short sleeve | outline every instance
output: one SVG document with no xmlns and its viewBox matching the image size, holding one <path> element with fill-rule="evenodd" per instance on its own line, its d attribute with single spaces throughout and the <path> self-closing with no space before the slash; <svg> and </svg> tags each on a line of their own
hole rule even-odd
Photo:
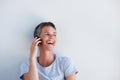
<svg viewBox="0 0 120 80">
<path fill-rule="evenodd" d="M 22 63 L 20 67 L 20 79 L 24 80 L 23 76 L 25 72 L 26 73 L 27 73 L 29 69 L 29 62 L 27 61 L 23 63 Z"/>
<path fill-rule="evenodd" d="M 78 70 L 75 64 L 70 58 L 66 57 L 62 60 L 64 61 L 63 64 L 64 62 L 63 67 L 65 77 L 69 76 L 70 75 L 76 73 L 74 74 L 78 73 Z"/>
</svg>

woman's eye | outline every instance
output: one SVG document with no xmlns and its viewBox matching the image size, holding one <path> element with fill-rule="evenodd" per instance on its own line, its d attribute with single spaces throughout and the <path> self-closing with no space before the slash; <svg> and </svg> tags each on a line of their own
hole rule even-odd
<svg viewBox="0 0 120 80">
<path fill-rule="evenodd" d="M 44 35 L 48 35 L 50 34 L 46 34 Z"/>
<path fill-rule="evenodd" d="M 56 35 L 57 34 L 53 35 L 56 36 Z"/>
<path fill-rule="evenodd" d="M 48 36 L 52 36 L 56 37 L 56 34 L 47 34 L 47 33 L 43 35 Z"/>
</svg>

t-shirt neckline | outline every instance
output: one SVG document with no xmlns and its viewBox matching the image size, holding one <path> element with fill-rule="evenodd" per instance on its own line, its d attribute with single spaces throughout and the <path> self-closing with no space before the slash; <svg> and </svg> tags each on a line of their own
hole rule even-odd
<svg viewBox="0 0 120 80">
<path fill-rule="evenodd" d="M 36 61 L 38 66 L 39 67 L 43 69 L 47 69 L 52 67 L 56 61 L 57 59 L 57 55 L 55 53 L 55 58 L 53 62 L 51 63 L 53 64 L 48 65 L 50 66 L 44 67 L 40 64 L 39 65 L 38 60 Z M 38 58 L 38 57 L 37 56 L 37 58 Z"/>
</svg>

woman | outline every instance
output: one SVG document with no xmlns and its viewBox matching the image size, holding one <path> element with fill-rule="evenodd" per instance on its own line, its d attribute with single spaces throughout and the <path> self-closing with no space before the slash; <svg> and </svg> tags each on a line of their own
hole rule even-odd
<svg viewBox="0 0 120 80">
<path fill-rule="evenodd" d="M 60 56 L 54 53 L 53 48 L 55 47 L 56 41 L 56 30 L 55 25 L 51 22 L 42 22 L 42 23 L 38 25 L 35 29 L 34 33 L 34 37 L 35 37 L 31 45 L 30 52 L 30 56 L 28 62 L 27 62 L 23 64 L 22 63 L 21 69 L 21 73 L 20 78 L 23 80 L 75 80 L 76 76 L 77 71 L 78 72 L 74 64 L 70 58 Z M 39 48 L 40 52 L 38 58 L 37 55 L 37 48 Z"/>
</svg>

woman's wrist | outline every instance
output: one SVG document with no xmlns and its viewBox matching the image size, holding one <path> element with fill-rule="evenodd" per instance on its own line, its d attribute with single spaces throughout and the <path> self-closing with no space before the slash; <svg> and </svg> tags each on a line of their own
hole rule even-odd
<svg viewBox="0 0 120 80">
<path fill-rule="evenodd" d="M 29 57 L 30 61 L 36 61 L 36 57 L 30 57 L 30 59 Z"/>
</svg>

